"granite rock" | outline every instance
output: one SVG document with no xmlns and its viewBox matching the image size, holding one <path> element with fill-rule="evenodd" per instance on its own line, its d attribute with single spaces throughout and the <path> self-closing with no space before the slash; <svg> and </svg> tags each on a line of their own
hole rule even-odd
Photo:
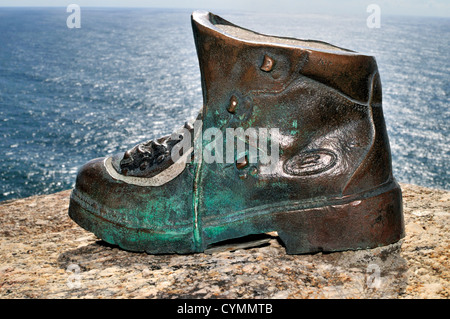
<svg viewBox="0 0 450 319">
<path fill-rule="evenodd" d="M 398 243 L 389 246 L 366 250 L 304 255 L 286 255 L 285 250 L 275 233 L 212 248 L 205 253 L 185 255 L 152 255 L 128 252 L 103 242 L 71 221 L 67 213 L 70 191 L 9 201 L 0 202 L 0 298 L 253 298 L 450 298 L 450 239 L 449 235 L 450 215 L 450 192 L 411 185 L 401 184 L 403 190 L 406 237 Z"/>
</svg>

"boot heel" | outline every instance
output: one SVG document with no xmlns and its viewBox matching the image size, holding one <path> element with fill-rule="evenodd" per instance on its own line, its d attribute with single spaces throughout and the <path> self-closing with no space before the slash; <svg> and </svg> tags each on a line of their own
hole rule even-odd
<svg viewBox="0 0 450 319">
<path fill-rule="evenodd" d="M 287 212 L 278 214 L 279 227 L 278 234 L 285 245 L 287 254 L 295 254 L 349 250 L 364 249 L 391 244 L 404 237 L 404 224 L 402 210 L 402 197 L 401 190 L 398 184 L 394 182 L 391 189 L 378 195 L 349 202 L 342 204 L 296 211 Z"/>
</svg>

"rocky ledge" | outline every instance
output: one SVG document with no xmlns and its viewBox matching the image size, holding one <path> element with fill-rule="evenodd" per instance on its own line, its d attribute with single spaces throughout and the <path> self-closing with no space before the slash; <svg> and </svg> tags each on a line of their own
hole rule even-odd
<svg viewBox="0 0 450 319">
<path fill-rule="evenodd" d="M 284 247 L 274 233 L 248 242 L 238 242 L 214 248 L 206 253 L 186 255 L 150 255 L 143 253 L 130 253 L 109 245 L 82 229 L 69 219 L 67 213 L 70 190 L 50 195 L 38 196 L 0 203 L 0 298 L 276 298 L 450 298 L 450 204 L 450 192 L 405 184 L 401 184 L 403 190 L 406 237 L 397 244 L 369 250 L 307 255 L 286 255 Z"/>
</svg>

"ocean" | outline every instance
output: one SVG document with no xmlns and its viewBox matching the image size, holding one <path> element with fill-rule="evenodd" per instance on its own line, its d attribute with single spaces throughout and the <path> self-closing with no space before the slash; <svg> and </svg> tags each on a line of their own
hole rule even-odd
<svg viewBox="0 0 450 319">
<path fill-rule="evenodd" d="M 197 113 L 202 104 L 200 76 L 190 20 L 191 10 L 147 9 L 81 9 L 81 28 L 68 29 L 66 20 L 69 15 L 65 8 L 0 8 L 0 201 L 66 190 L 74 186 L 77 169 L 90 159 L 124 151 L 138 143 L 171 132 Z M 369 28 L 366 23 L 367 13 L 363 12 L 358 16 L 337 16 L 310 14 L 275 14 L 224 12 L 213 12 L 234 23 L 261 33 L 324 41 L 345 48 L 374 55 L 377 60 L 383 87 L 383 107 L 392 151 L 394 175 L 400 182 L 450 190 L 450 142 L 449 138 L 450 118 L 449 100 L 450 92 L 450 18 L 382 16 L 380 28 Z"/>
</svg>

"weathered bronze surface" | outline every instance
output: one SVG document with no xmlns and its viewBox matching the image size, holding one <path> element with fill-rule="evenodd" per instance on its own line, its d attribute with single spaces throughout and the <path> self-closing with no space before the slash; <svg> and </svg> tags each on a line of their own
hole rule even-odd
<svg viewBox="0 0 450 319">
<path fill-rule="evenodd" d="M 278 165 L 272 166 L 251 162 L 248 155 L 237 154 L 234 163 L 203 162 L 186 152 L 184 162 L 171 160 L 171 149 L 184 138 L 175 135 L 144 143 L 116 157 L 91 160 L 79 170 L 68 213 L 77 223 L 106 241 L 128 250 L 152 253 L 181 253 L 202 252 L 214 243 L 251 234 L 277 231 L 289 254 L 371 248 L 396 242 L 404 235 L 401 191 L 392 174 L 390 147 L 383 116 L 381 85 L 375 58 L 318 41 L 307 41 L 263 35 L 238 27 L 215 15 L 205 12 L 193 12 L 192 23 L 199 61 L 204 102 L 198 120 L 202 120 L 202 133 L 211 128 L 218 128 L 224 135 L 227 128 L 277 128 L 280 152 Z M 203 140 L 199 146 L 202 150 L 208 144 Z M 193 124 L 187 124 L 188 131 L 193 133 Z M 198 141 L 198 137 L 191 134 L 192 141 Z"/>
</svg>

